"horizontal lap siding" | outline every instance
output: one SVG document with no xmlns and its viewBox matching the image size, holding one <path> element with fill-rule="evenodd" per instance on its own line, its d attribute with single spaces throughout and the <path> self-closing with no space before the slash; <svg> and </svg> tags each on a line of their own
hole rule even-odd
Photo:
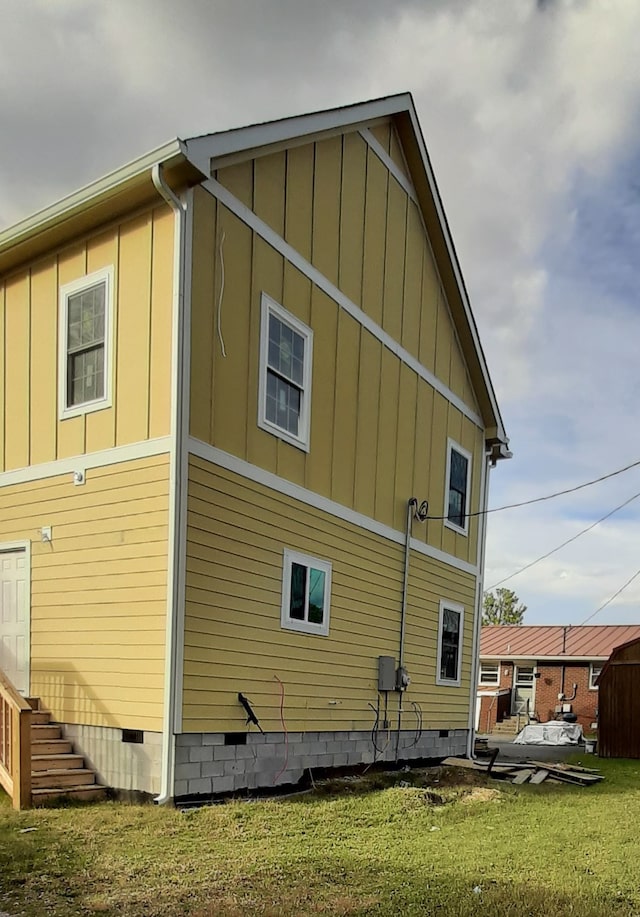
<svg viewBox="0 0 640 917">
<path fill-rule="evenodd" d="M 168 207 L 162 206 L 129 219 L 56 252 L 0 282 L 0 473 L 162 436 L 169 434 L 170 414 L 172 289 L 174 217 Z M 59 287 L 109 266 L 114 270 L 112 407 L 61 420 L 58 416 L 58 393 Z"/>
<path fill-rule="evenodd" d="M 192 456 L 189 482 L 183 731 L 228 731 L 242 729 L 245 717 L 237 698 L 238 691 L 248 696 L 265 730 L 281 730 L 279 677 L 285 685 L 285 715 L 289 730 L 367 729 L 373 724 L 369 704 L 377 701 L 377 656 L 398 654 L 404 552 L 401 546 Z M 413 681 L 407 698 L 423 705 L 426 727 L 461 728 L 467 724 L 474 578 L 413 552 L 407 623 L 407 660 Z M 283 630 L 280 626 L 283 548 L 288 547 L 333 563 L 329 637 L 320 637 Z M 436 637 L 439 603 L 444 598 L 466 604 L 462 688 L 446 689 L 435 686 Z"/>
<path fill-rule="evenodd" d="M 0 542 L 30 540 L 32 544 L 31 611 L 31 692 L 43 700 L 58 721 L 100 726 L 160 729 L 162 717 L 167 570 L 168 456 L 159 456 L 88 470 L 84 486 L 73 486 L 72 474 L 0 488 Z M 52 525 L 52 544 L 41 543 L 39 531 L 43 525 Z"/>
</svg>

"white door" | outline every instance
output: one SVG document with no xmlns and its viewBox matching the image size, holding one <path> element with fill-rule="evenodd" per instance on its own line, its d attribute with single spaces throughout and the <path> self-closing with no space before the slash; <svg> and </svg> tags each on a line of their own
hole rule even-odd
<svg viewBox="0 0 640 917">
<path fill-rule="evenodd" d="M 514 685 L 512 709 L 512 715 L 521 715 L 532 714 L 534 710 L 535 690 L 535 667 L 532 665 L 519 665 L 515 667 L 514 678 Z"/>
<path fill-rule="evenodd" d="M 23 695 L 27 695 L 29 691 L 29 575 L 27 552 L 23 549 L 4 550 L 0 549 L 0 669 Z"/>
</svg>

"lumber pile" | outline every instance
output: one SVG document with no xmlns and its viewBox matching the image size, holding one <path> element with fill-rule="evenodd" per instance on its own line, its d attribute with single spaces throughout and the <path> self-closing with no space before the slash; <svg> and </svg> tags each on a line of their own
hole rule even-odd
<svg viewBox="0 0 640 917">
<path fill-rule="evenodd" d="M 497 749 L 487 763 L 464 758 L 449 757 L 443 760 L 443 765 L 466 768 L 487 774 L 495 779 L 508 780 L 515 784 L 522 784 L 526 783 L 539 784 L 547 780 L 586 787 L 598 783 L 604 779 L 596 769 L 562 763 L 541 762 L 537 761 L 509 762 L 497 762 Z"/>
</svg>

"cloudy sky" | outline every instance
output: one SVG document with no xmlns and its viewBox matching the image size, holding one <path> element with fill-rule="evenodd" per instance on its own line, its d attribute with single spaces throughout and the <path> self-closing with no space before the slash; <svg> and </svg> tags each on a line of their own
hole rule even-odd
<svg viewBox="0 0 640 917">
<path fill-rule="evenodd" d="M 272 0 L 0 0 L 0 229 L 176 135 L 181 137 L 409 90 L 414 96 L 445 204 L 515 456 L 492 472 L 491 506 L 499 506 L 570 487 L 640 459 L 640 357 L 640 257 L 640 69 L 637 65 L 640 3 L 631 0 Z M 529 608 L 524 623 L 582 623 L 640 568 L 640 498 L 562 551 L 508 582 Z M 491 585 L 575 534 L 640 491 L 640 468 L 572 496 L 490 516 L 486 584 Z M 640 576 L 594 623 L 640 622 Z"/>
</svg>

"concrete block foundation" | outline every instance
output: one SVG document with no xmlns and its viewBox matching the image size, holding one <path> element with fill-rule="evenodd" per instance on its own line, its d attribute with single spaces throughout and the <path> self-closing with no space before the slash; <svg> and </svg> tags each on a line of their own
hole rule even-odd
<svg viewBox="0 0 640 917">
<path fill-rule="evenodd" d="M 292 733 L 287 736 L 283 733 L 247 733 L 246 744 L 224 744 L 224 734 L 210 733 L 184 734 L 176 736 L 176 759 L 174 793 L 177 800 L 189 797 L 209 796 L 250 789 L 266 789 L 297 783 L 307 769 L 350 767 L 378 762 L 394 763 L 396 737 L 393 731 L 387 745 L 386 733 L 380 734 L 376 751 L 369 731 L 329 731 L 325 732 Z M 467 729 L 452 730 L 425 730 L 416 742 L 416 731 L 403 731 L 400 736 L 398 761 L 409 763 L 413 760 L 441 758 L 466 754 Z"/>
</svg>

